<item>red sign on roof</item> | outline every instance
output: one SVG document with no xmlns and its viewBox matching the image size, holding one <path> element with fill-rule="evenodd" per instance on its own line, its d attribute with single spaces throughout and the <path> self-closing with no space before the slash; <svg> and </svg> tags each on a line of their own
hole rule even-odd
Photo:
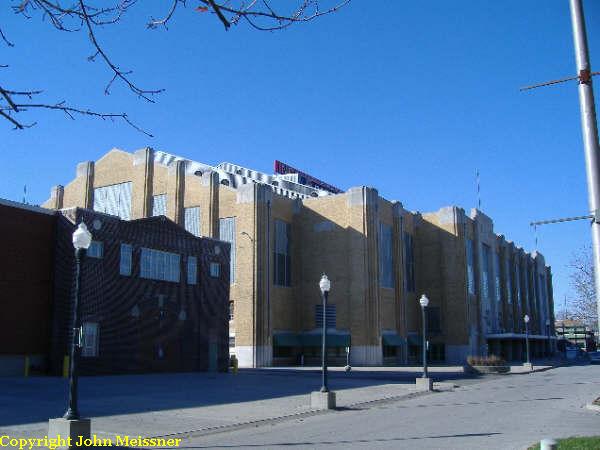
<svg viewBox="0 0 600 450">
<path fill-rule="evenodd" d="M 275 160 L 274 165 L 274 170 L 276 174 L 298 174 L 298 183 L 305 185 L 310 186 L 317 189 L 321 189 L 335 194 L 344 192 L 342 190 L 336 187 L 322 181 L 293 167 L 286 164 L 278 160 Z"/>
</svg>

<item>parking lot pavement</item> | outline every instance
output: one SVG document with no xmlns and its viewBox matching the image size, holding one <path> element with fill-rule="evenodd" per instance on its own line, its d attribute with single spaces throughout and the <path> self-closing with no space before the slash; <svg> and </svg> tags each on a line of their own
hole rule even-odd
<svg viewBox="0 0 600 450">
<path fill-rule="evenodd" d="M 310 413 L 309 393 L 320 388 L 321 377 L 317 368 L 288 368 L 284 369 L 260 369 L 242 370 L 236 375 L 229 373 L 198 373 L 84 377 L 80 378 L 79 406 L 82 416 L 92 418 L 92 432 L 99 436 L 112 437 L 118 434 L 156 436 L 230 427 L 251 422 Z M 66 406 L 67 390 L 66 380 L 53 377 L 3 378 L 3 388 L 0 394 L 0 434 L 27 437 L 43 437 L 47 432 L 47 419 L 62 415 Z M 330 389 L 337 391 L 337 406 L 343 408 L 353 405 L 409 395 L 414 392 L 414 378 L 421 375 L 419 367 L 386 368 L 358 368 L 349 373 L 334 368 L 330 375 Z M 463 373 L 462 367 L 432 367 L 430 373 L 440 391 L 451 389 L 455 384 L 465 385 L 479 382 L 481 378 Z"/>
</svg>

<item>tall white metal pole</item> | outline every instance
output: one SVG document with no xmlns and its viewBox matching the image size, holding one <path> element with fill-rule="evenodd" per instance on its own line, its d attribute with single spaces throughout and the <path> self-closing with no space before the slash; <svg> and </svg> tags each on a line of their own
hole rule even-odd
<svg viewBox="0 0 600 450">
<path fill-rule="evenodd" d="M 600 148 L 598 136 L 591 71 L 582 0 L 570 0 L 570 6 L 577 68 L 579 77 L 579 91 L 581 118 L 588 186 L 588 200 L 591 213 L 594 217 L 591 227 L 594 262 L 595 288 L 598 316 L 598 323 L 600 332 L 600 216 Z"/>
</svg>

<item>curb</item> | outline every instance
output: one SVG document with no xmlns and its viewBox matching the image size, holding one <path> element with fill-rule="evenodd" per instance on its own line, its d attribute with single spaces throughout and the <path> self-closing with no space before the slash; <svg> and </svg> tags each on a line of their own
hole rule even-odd
<svg viewBox="0 0 600 450">
<path fill-rule="evenodd" d="M 206 436 L 248 428 L 277 423 L 308 417 L 355 409 L 365 406 L 375 406 L 381 404 L 390 403 L 395 401 L 406 400 L 437 392 L 435 391 L 413 391 L 406 394 L 359 402 L 354 403 L 331 410 L 311 410 L 280 416 L 231 424 L 202 428 L 200 429 L 154 436 L 148 438 L 161 438 L 166 439 L 178 437 L 185 439 Z"/>
</svg>

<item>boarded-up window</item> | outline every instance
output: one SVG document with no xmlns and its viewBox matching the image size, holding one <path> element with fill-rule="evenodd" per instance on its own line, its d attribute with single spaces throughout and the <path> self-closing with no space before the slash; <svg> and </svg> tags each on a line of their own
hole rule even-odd
<svg viewBox="0 0 600 450">
<path fill-rule="evenodd" d="M 81 329 L 82 333 L 81 339 L 82 343 L 82 347 L 81 354 L 82 357 L 98 357 L 99 331 L 98 323 L 88 322 L 84 322 Z"/>
<path fill-rule="evenodd" d="M 99 241 L 92 241 L 89 247 L 86 252 L 86 256 L 93 258 L 102 258 L 103 256 L 103 243 Z"/>
<path fill-rule="evenodd" d="M 193 285 L 197 284 L 197 258 L 193 256 L 189 256 L 187 262 L 187 280 L 188 284 Z"/>
<path fill-rule="evenodd" d="M 122 243 L 120 251 L 120 274 L 126 276 L 130 276 L 132 271 L 132 245 Z"/>
<path fill-rule="evenodd" d="M 166 216 L 167 214 L 167 194 L 153 195 L 152 212 L 152 217 L 161 215 Z"/>
<path fill-rule="evenodd" d="M 275 237 L 274 260 L 274 284 L 281 286 L 291 286 L 291 266 L 290 243 L 290 224 L 280 220 L 275 220 Z"/>
<path fill-rule="evenodd" d="M 184 209 L 184 213 L 185 229 L 189 232 L 195 236 L 199 237 L 201 235 L 200 230 L 201 223 L 200 222 L 200 207 L 189 207 Z"/>
<path fill-rule="evenodd" d="M 141 278 L 175 282 L 180 282 L 180 255 L 173 253 L 145 248 L 141 248 L 140 273 Z"/>
<path fill-rule="evenodd" d="M 94 190 L 93 209 L 96 211 L 117 216 L 124 220 L 130 220 L 131 216 L 131 202 L 132 182 L 125 182 L 108 186 L 96 188 Z"/>
<path fill-rule="evenodd" d="M 475 294 L 475 289 L 474 266 L 474 252 L 473 243 L 472 239 L 466 239 L 466 248 L 467 270 L 467 278 L 468 294 Z"/>
<path fill-rule="evenodd" d="M 231 243 L 230 264 L 230 282 L 232 285 L 235 281 L 236 251 L 236 226 L 235 217 L 229 217 L 225 218 L 221 218 L 219 221 L 219 239 L 223 241 Z"/>
</svg>

